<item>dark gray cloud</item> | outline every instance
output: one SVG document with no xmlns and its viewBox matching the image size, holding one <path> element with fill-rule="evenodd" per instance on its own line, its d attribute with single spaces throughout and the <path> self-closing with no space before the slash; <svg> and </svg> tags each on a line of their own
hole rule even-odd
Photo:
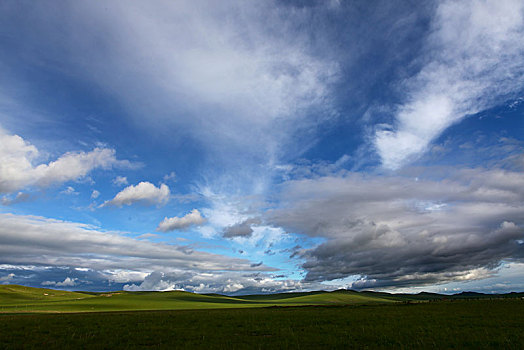
<svg viewBox="0 0 524 350">
<path fill-rule="evenodd" d="M 325 285 L 294 280 L 281 280 L 275 281 L 274 278 L 285 278 L 285 275 L 274 275 L 263 271 L 251 273 L 214 271 L 204 272 L 200 271 L 176 270 L 165 271 L 157 270 L 147 273 L 118 270 L 111 270 L 101 271 L 85 268 L 55 267 L 27 265 L 10 265 L 2 264 L 0 268 L 0 284 L 19 284 L 28 286 L 70 290 L 97 291 L 119 290 L 144 291 L 182 290 L 200 293 L 245 294 L 254 294 L 300 290 L 304 291 L 325 288 Z"/>
<path fill-rule="evenodd" d="M 252 218 L 236 224 L 231 226 L 226 227 L 223 232 L 223 237 L 227 238 L 240 237 L 250 237 L 254 231 L 251 226 L 256 225 L 261 225 L 261 220 L 257 218 Z"/>
<path fill-rule="evenodd" d="M 18 284 L 32 287 L 73 290 L 94 291 L 121 290 L 126 283 L 140 281 L 148 274 L 142 273 L 129 273 L 125 274 L 121 271 L 111 271 L 105 272 L 84 268 L 56 267 L 47 266 L 21 265 L 8 265 L 4 264 L 0 266 L 0 283 Z"/>
<path fill-rule="evenodd" d="M 291 181 L 283 185 L 282 200 L 279 208 L 268 212 L 267 222 L 284 228 L 289 232 L 302 233 L 310 236 L 326 238 L 325 242 L 311 249 L 301 250 L 298 255 L 305 260 L 303 267 L 307 272 L 305 281 L 324 281 L 358 275 L 362 278 L 353 284 L 353 288 L 362 288 L 417 285 L 457 280 L 470 280 L 488 277 L 502 260 L 518 260 L 524 258 L 524 176 L 523 172 L 498 169 L 467 168 L 457 170 L 445 180 L 427 180 L 411 177 L 368 175 L 350 173 L 337 177 L 326 177 L 310 180 Z"/>
</svg>

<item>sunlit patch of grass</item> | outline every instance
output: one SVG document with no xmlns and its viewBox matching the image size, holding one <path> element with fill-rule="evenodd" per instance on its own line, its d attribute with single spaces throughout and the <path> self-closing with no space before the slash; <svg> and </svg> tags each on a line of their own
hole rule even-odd
<svg viewBox="0 0 524 350">
<path fill-rule="evenodd" d="M 370 296 L 354 292 L 343 291 L 329 292 L 294 293 L 284 294 L 232 297 L 220 295 L 205 295 L 178 291 L 166 292 L 130 292 L 80 293 L 16 286 L 0 286 L 0 312 L 87 312 L 110 311 L 153 310 L 207 309 L 226 308 L 236 308 L 278 306 L 322 305 L 377 303 L 390 303 L 395 301 L 378 296 Z"/>
</svg>

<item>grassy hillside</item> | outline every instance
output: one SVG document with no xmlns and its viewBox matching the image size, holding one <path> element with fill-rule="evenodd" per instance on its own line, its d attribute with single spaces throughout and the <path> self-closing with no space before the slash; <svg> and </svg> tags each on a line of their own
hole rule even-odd
<svg viewBox="0 0 524 350">
<path fill-rule="evenodd" d="M 245 308 L 277 306 L 333 305 L 364 304 L 369 303 L 390 303 L 394 301 L 386 298 L 347 291 L 300 293 L 286 293 L 267 295 L 257 295 L 232 297 L 215 294 L 211 295 L 198 294 L 179 291 L 161 292 L 129 292 L 123 291 L 103 293 L 88 293 L 59 291 L 10 285 L 0 286 L 0 312 L 8 313 L 17 312 L 80 312 L 113 311 L 162 310 L 234 308 Z"/>
<path fill-rule="evenodd" d="M 90 298 L 95 296 L 82 293 L 65 291 L 39 288 L 35 288 L 16 285 L 0 285 L 0 306 L 9 305 L 17 305 L 26 303 L 51 302 L 74 300 Z"/>
<path fill-rule="evenodd" d="M 274 306 L 339 305 L 380 304 L 387 304 L 399 302 L 415 302 L 445 299 L 472 299 L 504 297 L 474 293 L 463 293 L 452 296 L 446 296 L 430 293 L 408 294 L 395 294 L 341 290 L 330 292 L 321 291 L 300 293 L 284 293 L 264 295 L 252 295 L 231 297 L 217 294 L 198 294 L 180 291 L 160 292 L 130 292 L 122 291 L 101 293 L 71 292 L 11 285 L 0 285 L 0 312 L 4 313 L 47 312 L 89 312 L 112 311 L 180 310 L 191 309 L 244 308 L 254 308 Z M 520 294 L 513 293 L 505 296 L 512 297 L 520 297 Z"/>
</svg>

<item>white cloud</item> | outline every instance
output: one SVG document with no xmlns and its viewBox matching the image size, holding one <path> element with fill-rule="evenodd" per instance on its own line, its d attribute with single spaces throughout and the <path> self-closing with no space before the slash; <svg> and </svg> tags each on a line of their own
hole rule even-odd
<svg viewBox="0 0 524 350">
<path fill-rule="evenodd" d="M 165 182 L 171 181 L 174 182 L 176 181 L 176 176 L 175 172 L 171 172 L 171 173 L 164 175 L 163 180 Z"/>
<path fill-rule="evenodd" d="M 100 196 L 100 192 L 97 190 L 93 190 L 91 194 L 91 199 L 95 199 L 99 197 Z"/>
<path fill-rule="evenodd" d="M 60 193 L 67 195 L 77 195 L 80 193 L 75 191 L 75 190 L 72 186 L 68 186 L 65 190 L 61 191 Z"/>
<path fill-rule="evenodd" d="M 90 152 L 69 152 L 59 157 L 58 159 L 47 164 L 34 165 L 39 153 L 37 148 L 26 141 L 21 137 L 17 135 L 10 135 L 0 128 L 0 192 L 7 193 L 12 192 L 30 186 L 46 187 L 53 184 L 58 184 L 83 178 L 91 171 L 98 168 L 106 169 L 116 166 L 129 166 L 130 162 L 117 160 L 115 156 L 115 151 L 107 148 L 96 148 Z"/>
<path fill-rule="evenodd" d="M 124 286 L 124 290 L 131 291 L 157 291 L 182 290 L 200 293 L 248 294 L 316 290 L 329 288 L 330 286 L 295 280 L 275 280 L 271 275 L 262 273 L 244 274 L 231 272 L 219 273 L 218 272 L 212 273 L 205 272 L 197 273 L 190 273 L 179 271 L 168 273 L 155 271 L 145 277 L 143 281 L 139 284 L 129 284 Z"/>
<path fill-rule="evenodd" d="M 122 176 L 118 176 L 114 179 L 113 180 L 113 184 L 117 185 L 118 186 L 123 186 L 128 184 L 128 182 L 127 177 Z"/>
<path fill-rule="evenodd" d="M 72 278 L 68 277 L 64 280 L 64 281 L 55 283 L 57 284 L 55 285 L 59 287 L 64 287 L 75 286 L 77 278 L 70 279 Z"/>
<path fill-rule="evenodd" d="M 163 205 L 167 203 L 170 197 L 170 191 L 168 186 L 162 183 L 159 188 L 149 182 L 141 182 L 135 186 L 136 185 L 131 185 L 125 188 L 116 195 L 112 200 L 104 202 L 100 207 L 111 205 L 120 207 L 124 205 L 129 205 L 136 203 Z"/>
<path fill-rule="evenodd" d="M 71 287 L 77 285 L 76 280 L 77 282 L 78 278 L 74 278 L 66 277 L 64 281 L 60 282 L 50 281 L 43 281 L 40 285 L 47 286 L 66 287 Z"/>
<path fill-rule="evenodd" d="M 469 1 L 444 1 L 439 5 L 432 26 L 432 31 L 427 40 L 425 64 L 418 74 L 404 83 L 401 88 L 407 91 L 406 102 L 398 108 L 394 125 L 390 128 L 377 130 L 374 142 L 385 168 L 395 169 L 416 158 L 426 150 L 430 142 L 440 135 L 446 128 L 470 115 L 503 102 L 520 91 L 524 85 L 524 63 L 522 59 L 524 52 L 524 3 L 519 0 L 491 1 Z"/>
<path fill-rule="evenodd" d="M 1 277 L 0 276 L 0 281 L 2 284 L 6 284 L 10 282 L 15 276 L 15 274 L 13 273 L 9 273 L 8 275 Z"/>
<path fill-rule="evenodd" d="M 169 218 L 165 217 L 163 221 L 159 223 L 156 231 L 165 232 L 176 230 L 183 230 L 188 228 L 193 225 L 197 226 L 201 225 L 206 222 L 206 220 L 197 209 L 193 209 L 191 212 L 182 217 L 173 217 Z"/>
<path fill-rule="evenodd" d="M 114 271 L 104 271 L 107 275 L 108 280 L 112 282 L 119 283 L 139 282 L 144 280 L 144 278 L 149 274 L 145 272 L 132 271 L 120 270 Z"/>
</svg>

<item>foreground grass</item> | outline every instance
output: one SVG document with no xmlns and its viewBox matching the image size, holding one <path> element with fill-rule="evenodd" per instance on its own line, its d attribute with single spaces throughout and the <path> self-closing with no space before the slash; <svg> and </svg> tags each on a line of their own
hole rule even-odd
<svg viewBox="0 0 524 350">
<path fill-rule="evenodd" d="M 351 306 L 331 306 L 237 309 L 160 311 L 68 314 L 0 314 L 0 344 L 3 349 L 32 348 L 105 348 L 109 349 L 148 348 L 204 348 L 231 349 L 235 348 L 256 349 L 381 348 L 385 349 L 398 348 L 485 349 L 483 348 L 524 349 L 524 301 L 519 299 L 481 300 L 445 301 L 411 304 L 382 304 Z"/>
</svg>

